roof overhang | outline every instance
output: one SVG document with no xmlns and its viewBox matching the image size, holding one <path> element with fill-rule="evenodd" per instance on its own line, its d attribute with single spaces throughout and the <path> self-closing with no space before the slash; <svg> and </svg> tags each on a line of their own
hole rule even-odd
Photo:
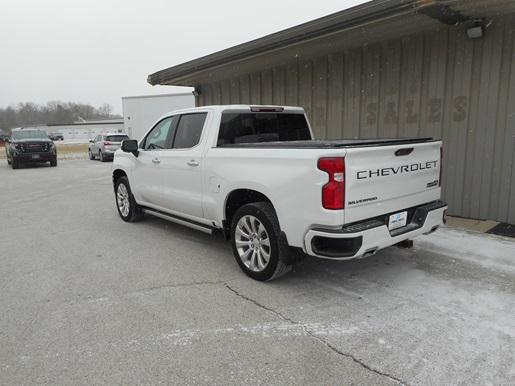
<svg viewBox="0 0 515 386">
<path fill-rule="evenodd" d="M 515 1 L 509 0 L 375 0 L 242 44 L 181 64 L 159 71 L 148 76 L 147 82 L 153 85 L 197 86 L 202 83 L 227 78 L 228 73 L 234 76 L 290 63 L 310 57 L 334 52 L 337 46 L 339 51 L 424 31 L 457 25 L 477 19 L 515 11 Z"/>
</svg>

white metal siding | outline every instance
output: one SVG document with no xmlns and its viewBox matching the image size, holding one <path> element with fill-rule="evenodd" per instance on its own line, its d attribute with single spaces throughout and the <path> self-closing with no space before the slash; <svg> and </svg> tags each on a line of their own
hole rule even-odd
<svg viewBox="0 0 515 386">
<path fill-rule="evenodd" d="M 195 97 L 191 94 L 181 94 L 171 95 L 166 95 L 149 96 L 133 97 L 128 97 L 122 98 L 123 114 L 126 133 L 132 138 L 139 140 L 145 133 L 155 122 L 160 117 L 168 112 L 180 109 L 194 107 L 195 105 Z"/>
</svg>

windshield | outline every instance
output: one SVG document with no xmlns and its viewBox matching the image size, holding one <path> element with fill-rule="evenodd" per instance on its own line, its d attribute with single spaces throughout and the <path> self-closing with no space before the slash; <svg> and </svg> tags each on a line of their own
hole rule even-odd
<svg viewBox="0 0 515 386">
<path fill-rule="evenodd" d="M 107 136 L 106 139 L 107 141 L 116 142 L 120 142 L 124 140 L 129 139 L 129 137 L 125 135 L 116 135 L 112 136 Z"/>
<path fill-rule="evenodd" d="M 13 131 L 12 134 L 12 138 L 16 140 L 33 139 L 48 139 L 48 135 L 43 131 L 39 130 L 23 130 L 19 131 Z"/>
</svg>

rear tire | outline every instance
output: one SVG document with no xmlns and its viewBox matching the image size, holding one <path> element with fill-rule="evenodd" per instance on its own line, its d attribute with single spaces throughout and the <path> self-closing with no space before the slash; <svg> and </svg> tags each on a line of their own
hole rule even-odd
<svg viewBox="0 0 515 386">
<path fill-rule="evenodd" d="M 143 213 L 140 206 L 136 202 L 130 188 L 128 178 L 124 176 L 115 181 L 115 200 L 117 209 L 119 214 L 123 221 L 130 222 L 135 222 L 141 220 L 143 217 Z"/>
<path fill-rule="evenodd" d="M 103 153 L 101 152 L 103 151 L 99 151 L 99 158 L 101 162 L 105 162 L 106 160 L 104 157 Z"/>
<path fill-rule="evenodd" d="M 12 162 L 8 157 L 7 160 L 8 165 L 11 165 Z"/>
<path fill-rule="evenodd" d="M 242 270 L 248 276 L 259 281 L 266 281 L 276 279 L 290 271 L 292 266 L 284 263 L 283 258 L 287 253 L 287 246 L 281 244 L 279 237 L 281 233 L 278 220 L 273 206 L 267 202 L 257 202 L 242 206 L 236 212 L 232 220 L 231 229 L 231 242 L 235 259 Z"/>
</svg>

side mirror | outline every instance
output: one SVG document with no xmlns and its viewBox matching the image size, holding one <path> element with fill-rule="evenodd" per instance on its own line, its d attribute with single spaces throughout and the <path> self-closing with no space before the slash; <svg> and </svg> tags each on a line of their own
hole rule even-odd
<svg viewBox="0 0 515 386">
<path fill-rule="evenodd" d="M 94 143 L 94 140 L 89 140 L 89 143 Z"/>
<path fill-rule="evenodd" d="M 127 139 L 129 140 L 124 140 L 121 145 L 121 149 L 123 152 L 132 153 L 134 154 L 137 158 L 139 153 L 138 148 L 138 144 L 137 140 L 133 139 Z"/>
</svg>

